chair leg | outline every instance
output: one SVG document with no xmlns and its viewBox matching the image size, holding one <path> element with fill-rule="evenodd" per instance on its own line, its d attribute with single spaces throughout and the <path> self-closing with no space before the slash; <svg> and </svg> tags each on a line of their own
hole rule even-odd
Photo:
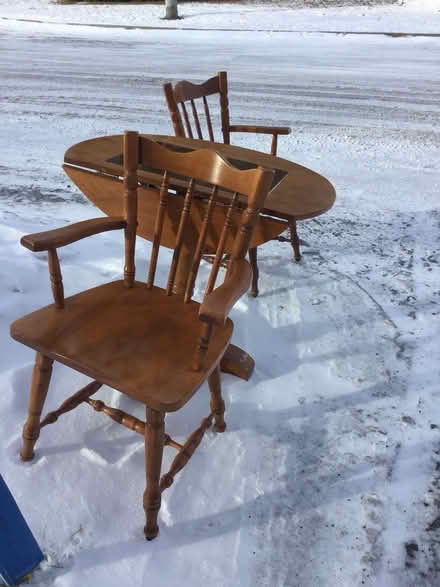
<svg viewBox="0 0 440 587">
<path fill-rule="evenodd" d="M 292 248 L 293 248 L 295 261 L 298 262 L 301 260 L 300 245 L 299 238 L 297 233 L 296 218 L 291 218 L 288 222 L 290 233 L 290 237 Z"/>
<path fill-rule="evenodd" d="M 218 432 L 224 432 L 226 428 L 226 424 L 224 420 L 225 404 L 222 398 L 221 391 L 220 366 L 217 366 L 208 379 L 209 386 L 211 394 L 211 401 L 210 403 L 211 411 L 214 415 L 215 425 L 215 430 Z"/>
<path fill-rule="evenodd" d="M 251 294 L 254 298 L 258 296 L 258 283 L 259 273 L 257 261 L 257 248 L 249 248 L 249 258 L 253 273 L 252 280 L 251 290 Z"/>
<path fill-rule="evenodd" d="M 45 356 L 39 352 L 37 352 L 32 376 L 32 380 L 28 405 L 28 416 L 22 432 L 23 444 L 20 453 L 22 461 L 30 461 L 34 456 L 34 446 L 40 435 L 40 418 L 46 397 L 51 377 L 52 371 L 53 360 Z"/>
<path fill-rule="evenodd" d="M 146 524 L 144 528 L 144 532 L 146 540 L 151 540 L 155 538 L 159 531 L 157 523 L 157 519 L 161 504 L 161 492 L 159 486 L 161 468 L 164 442 L 164 413 L 147 407 L 146 411 L 145 444 L 146 480 L 146 488 L 144 494 L 143 503 L 146 516 Z"/>
</svg>

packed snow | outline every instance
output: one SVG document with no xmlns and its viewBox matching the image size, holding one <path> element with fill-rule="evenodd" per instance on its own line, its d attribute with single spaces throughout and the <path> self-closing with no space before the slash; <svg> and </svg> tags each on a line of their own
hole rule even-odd
<svg viewBox="0 0 440 587">
<path fill-rule="evenodd" d="M 164 3 L 156 2 L 152 4 L 124 3 L 98 4 L 90 3 L 60 4 L 46 0 L 0 0 L 0 16 L 5 19 L 20 19 L 59 23 L 69 23 L 89 25 L 107 25 L 121 27 L 143 27 L 188 29 L 286 31 L 314 31 L 424 33 L 440 34 L 440 4 L 438 0 L 399 0 L 394 3 L 378 4 L 367 0 L 346 2 L 349 6 L 339 7 L 331 0 L 314 1 L 314 7 L 307 6 L 307 2 L 295 1 L 295 5 L 306 5 L 306 7 L 294 10 L 288 0 L 276 7 L 270 2 L 266 4 L 236 2 L 232 3 L 215 3 L 183 2 L 178 7 L 180 20 L 162 20 L 165 14 Z"/>
<path fill-rule="evenodd" d="M 223 28 L 244 26 L 246 32 L 131 30 L 63 25 L 59 23 L 166 26 L 159 18 L 164 7 L 83 4 L 62 6 L 40 0 L 0 1 L 0 153 L 0 390 L 0 469 L 47 558 L 29 580 L 29 586 L 184 586 L 393 587 L 438 586 L 440 575 L 440 500 L 439 277 L 440 40 L 436 38 L 279 33 L 256 30 L 356 30 L 439 33 L 438 2 L 362 8 L 363 19 L 356 8 L 290 10 L 285 7 L 182 4 L 180 27 Z M 163 495 L 158 539 L 148 543 L 143 538 L 144 445 L 141 438 L 82 405 L 42 431 L 34 461 L 23 465 L 18 457 L 34 355 L 32 351 L 9 338 L 9 324 L 16 318 L 52 301 L 45 254 L 32 254 L 18 244 L 21 236 L 99 215 L 64 175 L 61 166 L 65 149 L 83 139 L 131 130 L 172 134 L 161 86 L 164 81 L 202 80 L 223 69 L 228 70 L 232 123 L 291 125 L 292 134 L 279 140 L 279 155 L 323 174 L 334 184 L 338 200 L 328 214 L 297 224 L 304 258 L 296 265 L 289 244 L 270 242 L 259 249 L 260 297 L 243 297 L 233 310 L 234 341 L 254 357 L 257 369 L 249 382 L 223 375 L 227 428 L 225 434 L 208 433 L 187 467 Z M 108 233 L 59 249 L 66 295 L 121 277 L 123 261 L 122 235 Z M 205 385 L 182 410 L 166 417 L 167 432 L 181 443 L 207 414 L 210 393 Z M 49 412 L 89 380 L 57 364 L 44 410 Z M 143 419 L 143 407 L 107 387 L 96 396 Z M 270 148 L 268 137 L 243 135 L 235 143 L 266 152 Z M 137 247 L 137 275 L 145 275 L 151 245 L 139 240 Z M 165 448 L 164 471 L 175 453 Z"/>
</svg>

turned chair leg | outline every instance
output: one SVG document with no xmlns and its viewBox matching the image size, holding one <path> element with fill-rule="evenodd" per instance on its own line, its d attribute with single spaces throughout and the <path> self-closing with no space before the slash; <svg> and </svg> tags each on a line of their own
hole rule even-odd
<svg viewBox="0 0 440 587">
<path fill-rule="evenodd" d="M 164 443 L 164 413 L 147 407 L 146 412 L 145 443 L 146 483 L 146 488 L 143 501 L 146 518 L 146 524 L 144 528 L 144 532 L 146 540 L 151 540 L 155 538 L 159 531 L 157 519 L 161 504 L 161 493 L 159 485 Z"/>
<path fill-rule="evenodd" d="M 249 248 L 249 258 L 253 273 L 252 280 L 251 290 L 251 294 L 254 298 L 258 296 L 258 283 L 259 273 L 257 261 L 257 248 Z"/>
<path fill-rule="evenodd" d="M 299 238 L 297 232 L 296 218 L 291 218 L 288 222 L 290 233 L 290 237 L 292 248 L 293 248 L 295 261 L 298 262 L 301 260 L 300 245 Z"/>
<path fill-rule="evenodd" d="M 210 403 L 211 411 L 214 415 L 215 425 L 214 427 L 217 432 L 224 432 L 226 428 L 226 424 L 224 420 L 225 404 L 222 398 L 221 391 L 220 366 L 217 366 L 208 379 L 209 386 L 211 394 L 211 401 Z"/>
<path fill-rule="evenodd" d="M 28 416 L 22 432 L 23 444 L 20 453 L 22 461 L 30 461 L 34 456 L 34 446 L 40 435 L 40 419 L 47 393 L 51 377 L 52 371 L 53 360 L 45 356 L 39 352 L 37 352 L 32 376 L 32 380 L 28 405 Z"/>
</svg>

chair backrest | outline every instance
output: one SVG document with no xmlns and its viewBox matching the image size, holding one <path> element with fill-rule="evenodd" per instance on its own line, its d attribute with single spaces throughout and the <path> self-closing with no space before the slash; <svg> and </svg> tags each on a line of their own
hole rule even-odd
<svg viewBox="0 0 440 587">
<path fill-rule="evenodd" d="M 215 239 L 215 257 L 205 294 L 210 293 L 214 287 L 218 272 L 228 239 L 233 238 L 228 249 L 231 253 L 231 263 L 238 259 L 243 259 L 247 252 L 254 227 L 272 181 L 273 171 L 261 168 L 242 171 L 234 168 L 213 150 L 201 150 L 183 153 L 172 151 L 136 132 L 126 131 L 124 138 L 124 184 L 125 216 L 127 221 L 126 238 L 126 261 L 124 271 L 126 284 L 132 287 L 135 273 L 134 258 L 138 203 L 138 185 L 137 166 L 153 169 L 161 176 L 160 190 L 155 197 L 156 202 L 154 236 L 147 283 L 150 289 L 154 284 L 159 249 L 163 238 L 166 246 L 174 249 L 166 290 L 167 295 L 173 294 L 179 258 L 183 250 L 192 255 L 184 290 L 184 301 L 190 302 L 202 255 L 206 249 L 208 240 L 210 249 Z M 170 189 L 176 176 L 180 183 L 184 180 L 187 186 L 185 191 Z M 174 244 L 170 243 L 171 235 L 174 235 Z M 201 183 L 203 191 L 196 189 Z M 216 214 L 218 208 L 221 212 Z"/>
<path fill-rule="evenodd" d="M 215 141 L 211 117 L 207 97 L 215 94 L 219 94 L 222 137 L 224 144 L 230 144 L 228 93 L 227 72 L 218 72 L 217 75 L 198 85 L 187 81 L 180 81 L 173 87 L 171 83 L 165 83 L 163 87 L 176 137 L 177 136 Z M 202 126 L 207 126 L 204 134 Z"/>
</svg>

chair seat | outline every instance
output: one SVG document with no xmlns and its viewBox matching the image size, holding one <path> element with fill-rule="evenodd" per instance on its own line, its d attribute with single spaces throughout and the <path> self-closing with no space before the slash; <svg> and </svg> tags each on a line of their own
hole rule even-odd
<svg viewBox="0 0 440 587">
<path fill-rule="evenodd" d="M 226 349 L 232 335 L 233 323 L 228 319 L 224 327 L 215 327 L 206 357 L 200 371 L 191 370 L 191 365 L 201 324 L 198 315 L 200 305 L 196 302 L 183 303 L 183 295 L 167 296 L 162 288 L 154 287 L 150 290 L 142 282 L 135 282 L 133 288 L 128 289 L 122 281 L 115 281 L 86 291 L 65 299 L 65 309 L 58 309 L 53 305 L 47 306 L 17 320 L 11 326 L 11 334 L 13 338 L 51 358 L 69 366 L 160 411 L 175 411 L 186 403 L 218 363 Z"/>
</svg>

